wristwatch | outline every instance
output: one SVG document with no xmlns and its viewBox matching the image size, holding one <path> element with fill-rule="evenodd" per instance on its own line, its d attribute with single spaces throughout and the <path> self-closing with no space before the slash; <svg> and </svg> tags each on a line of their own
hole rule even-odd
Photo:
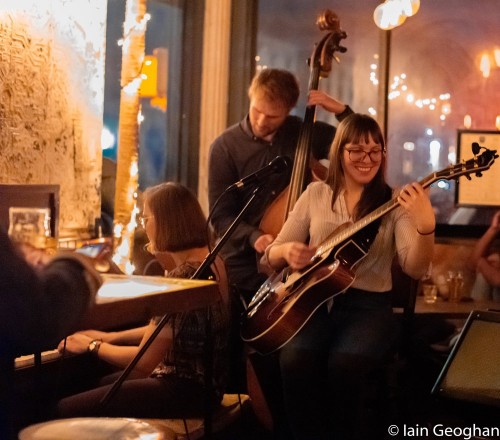
<svg viewBox="0 0 500 440">
<path fill-rule="evenodd" d="M 93 339 L 89 344 L 87 350 L 90 353 L 97 355 L 100 347 L 103 341 L 101 340 L 103 339 Z"/>
</svg>

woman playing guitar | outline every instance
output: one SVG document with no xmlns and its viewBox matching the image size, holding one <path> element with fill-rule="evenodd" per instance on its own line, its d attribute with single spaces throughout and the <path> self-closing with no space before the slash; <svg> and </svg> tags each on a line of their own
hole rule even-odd
<svg viewBox="0 0 500 440">
<path fill-rule="evenodd" d="M 434 213 L 427 193 L 419 183 L 415 182 L 404 187 L 397 197 L 400 206 L 382 219 L 380 224 L 352 240 L 356 249 L 362 249 L 366 252 L 356 270 L 356 277 L 344 295 L 335 296 L 333 308 L 327 301 L 320 305 L 302 328 L 279 352 L 280 364 L 289 423 L 296 439 L 325 438 L 356 438 L 356 429 L 364 425 L 356 416 L 367 373 L 382 360 L 391 347 L 395 336 L 390 296 L 385 293 L 391 289 L 391 263 L 396 253 L 404 272 L 415 278 L 420 278 L 426 271 L 432 259 L 435 222 Z M 338 227 L 362 218 L 392 197 L 392 193 L 384 178 L 386 163 L 384 138 L 378 125 L 369 115 L 352 114 L 340 123 L 329 156 L 330 164 L 326 181 L 311 183 L 300 197 L 275 241 L 266 251 L 267 262 L 277 271 L 287 265 L 296 272 L 307 266 L 316 255 L 317 247 Z M 322 284 L 321 289 L 334 289 L 333 284 Z"/>
</svg>

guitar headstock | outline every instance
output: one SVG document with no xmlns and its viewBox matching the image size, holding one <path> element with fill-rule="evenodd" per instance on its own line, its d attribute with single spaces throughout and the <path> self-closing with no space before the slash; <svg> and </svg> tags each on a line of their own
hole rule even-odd
<svg viewBox="0 0 500 440">
<path fill-rule="evenodd" d="M 332 63 L 333 59 L 338 60 L 335 56 L 335 52 L 345 53 L 347 49 L 340 45 L 341 40 L 347 37 L 347 33 L 340 28 L 340 21 L 336 13 L 330 10 L 326 10 L 318 16 L 316 23 L 318 27 L 321 31 L 328 31 L 328 34 L 316 45 L 310 60 L 310 65 L 319 68 L 320 76 L 323 77 L 327 77 L 332 68 Z"/>
<path fill-rule="evenodd" d="M 483 171 L 488 170 L 494 163 L 495 159 L 499 157 L 496 150 L 490 150 L 482 147 L 485 151 L 479 155 L 475 155 L 473 158 L 458 164 L 449 167 L 443 170 L 434 173 L 434 177 L 433 181 L 445 179 L 446 180 L 450 180 L 455 179 L 461 176 L 464 176 L 470 180 L 471 178 L 471 174 L 475 174 L 477 177 L 481 177 Z"/>
</svg>

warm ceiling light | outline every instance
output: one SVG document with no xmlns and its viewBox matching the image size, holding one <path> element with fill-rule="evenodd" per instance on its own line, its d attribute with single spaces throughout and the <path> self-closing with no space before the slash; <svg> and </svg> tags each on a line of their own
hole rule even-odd
<svg viewBox="0 0 500 440">
<path fill-rule="evenodd" d="M 418 12 L 420 5 L 420 0 L 400 0 L 401 8 L 402 8 L 402 12 L 406 17 L 410 17 L 414 15 Z"/>
<path fill-rule="evenodd" d="M 499 66 L 500 68 L 500 49 L 495 49 L 494 52 L 494 56 L 495 62 L 498 68 Z"/>
<path fill-rule="evenodd" d="M 389 0 L 377 6 L 373 15 L 375 24 L 380 28 L 384 30 L 389 30 L 402 24 L 403 24 L 406 19 L 406 16 L 402 14 L 402 10 L 400 2 L 397 0 Z"/>
</svg>

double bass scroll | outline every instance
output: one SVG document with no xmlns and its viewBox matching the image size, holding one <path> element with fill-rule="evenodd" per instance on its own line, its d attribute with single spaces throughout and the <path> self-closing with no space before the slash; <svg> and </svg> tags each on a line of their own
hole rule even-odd
<svg viewBox="0 0 500 440">
<path fill-rule="evenodd" d="M 310 180 L 312 166 L 311 155 L 311 149 L 316 106 L 307 106 L 302 126 L 299 134 L 290 183 L 288 187 L 276 198 L 266 211 L 261 221 L 260 228 L 264 233 L 272 235 L 276 237 L 289 213 L 293 208 L 296 202 Z M 332 68 L 332 63 L 334 59 L 338 62 L 335 52 L 344 53 L 347 49 L 340 45 L 341 40 L 347 37 L 346 31 L 341 30 L 338 16 L 332 10 L 326 10 L 317 17 L 316 24 L 320 30 L 328 32 L 315 46 L 310 59 L 308 60 L 310 71 L 308 91 L 317 90 L 320 78 L 327 78 Z"/>
</svg>

